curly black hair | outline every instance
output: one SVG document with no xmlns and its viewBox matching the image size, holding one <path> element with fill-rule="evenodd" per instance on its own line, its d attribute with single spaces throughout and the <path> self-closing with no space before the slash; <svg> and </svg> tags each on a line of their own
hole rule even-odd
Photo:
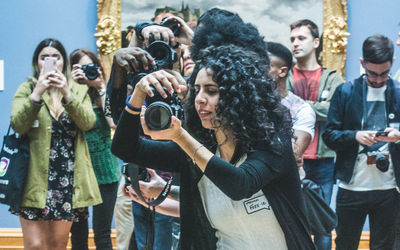
<svg viewBox="0 0 400 250">
<path fill-rule="evenodd" d="M 219 126 L 223 129 L 232 131 L 235 141 L 242 151 L 252 150 L 261 140 L 271 144 L 277 141 L 277 133 L 284 133 L 291 134 L 291 119 L 287 110 L 280 102 L 280 97 L 274 89 L 273 80 L 268 77 L 268 68 L 256 53 L 234 45 L 224 45 L 219 47 L 211 46 L 201 51 L 201 59 L 196 61 L 196 65 L 193 73 L 189 81 L 189 97 L 187 102 L 186 125 L 191 134 L 210 148 L 216 144 L 214 135 L 210 130 L 203 128 L 195 107 L 195 101 L 196 95 L 194 90 L 194 86 L 198 72 L 204 68 L 211 71 L 213 80 L 219 85 L 219 101 L 216 111 L 216 116 L 221 117 Z"/>
<path fill-rule="evenodd" d="M 228 11 L 216 8 L 207 11 L 199 18 L 197 27 L 193 39 L 193 45 L 191 49 L 191 57 L 195 60 L 200 60 L 200 51 L 210 46 L 217 46 L 231 44 L 242 47 L 255 52 L 263 59 L 266 65 L 269 65 L 269 60 L 266 46 L 264 42 L 264 37 L 260 35 L 259 31 L 253 24 L 244 22 L 239 15 Z"/>
</svg>

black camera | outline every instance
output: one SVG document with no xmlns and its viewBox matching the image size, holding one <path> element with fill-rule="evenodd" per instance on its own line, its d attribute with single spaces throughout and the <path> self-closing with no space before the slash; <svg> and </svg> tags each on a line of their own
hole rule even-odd
<svg viewBox="0 0 400 250">
<path fill-rule="evenodd" d="M 389 166 L 389 156 L 387 152 L 375 151 L 373 152 L 368 152 L 367 164 L 375 164 L 378 169 L 382 172 L 386 172 L 388 170 Z"/>
<path fill-rule="evenodd" d="M 386 155 L 381 152 L 377 152 L 376 155 L 376 167 L 382 172 L 386 172 L 388 170 L 389 166 L 389 161 L 386 157 Z"/>
<path fill-rule="evenodd" d="M 134 74 L 132 80 L 131 85 L 135 86 L 136 83 L 140 81 L 141 78 L 150 73 L 158 70 L 165 69 L 172 69 L 174 63 L 178 60 L 178 56 L 173 47 L 169 44 L 163 41 L 161 36 L 161 40 L 155 40 L 153 34 L 149 34 L 149 39 L 150 45 L 145 50 L 155 59 L 156 65 L 151 67 L 147 70 L 141 69 L 141 71 Z M 176 20 L 172 19 L 166 19 L 159 25 L 170 28 L 175 36 L 179 35 L 180 25 Z"/>
<path fill-rule="evenodd" d="M 99 72 L 97 71 L 101 68 L 98 65 L 91 63 L 90 64 L 84 65 L 81 66 L 82 71 L 85 73 L 86 77 L 90 80 L 94 80 L 99 76 Z"/>
<path fill-rule="evenodd" d="M 134 178 L 135 174 L 137 177 L 138 182 L 139 180 L 147 182 L 151 181 L 150 180 L 150 176 L 146 169 L 147 168 L 142 168 L 137 166 L 137 165 L 130 163 L 126 163 L 123 166 L 123 168 L 122 172 L 125 178 L 125 181 L 126 185 L 130 185 L 133 180 L 130 178 Z"/>
<path fill-rule="evenodd" d="M 181 120 L 183 119 L 183 115 L 184 113 L 181 99 L 177 95 L 175 91 L 171 96 L 165 87 L 162 87 L 167 94 L 167 98 L 163 98 L 158 91 L 151 87 L 154 94 L 154 96 L 152 97 L 147 96 L 146 101 L 146 106 L 147 106 L 144 117 L 147 126 L 152 130 L 162 130 L 166 129 L 170 126 L 171 122 L 171 117 L 174 116 Z"/>
<path fill-rule="evenodd" d="M 179 22 L 178 22 L 174 19 L 164 19 L 160 24 L 161 26 L 168 27 L 173 32 L 174 36 L 179 36 L 180 32 L 180 26 Z"/>
<path fill-rule="evenodd" d="M 150 73 L 163 69 L 172 69 L 174 64 L 178 59 L 177 53 L 174 50 L 169 44 L 163 41 L 158 40 L 152 42 L 146 50 L 154 59 L 157 65 L 150 66 L 149 70 L 145 70 L 141 67 L 141 71 L 136 73 L 132 75 L 132 79 L 130 83 L 133 87 L 140 81 L 140 79 Z"/>
</svg>

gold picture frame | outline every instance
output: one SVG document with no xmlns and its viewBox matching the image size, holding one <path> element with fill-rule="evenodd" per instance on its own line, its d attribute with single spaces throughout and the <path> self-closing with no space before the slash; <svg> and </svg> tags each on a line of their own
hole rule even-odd
<svg viewBox="0 0 400 250">
<path fill-rule="evenodd" d="M 323 38 L 322 62 L 324 67 L 337 70 L 339 72 L 344 76 L 345 72 L 346 47 L 349 34 L 347 30 L 347 0 L 323 0 L 324 11 L 323 16 L 324 27 Z M 98 23 L 96 27 L 96 32 L 95 36 L 97 39 L 97 43 L 96 41 L 98 56 L 103 65 L 105 71 L 108 76 L 110 74 L 113 56 L 116 50 L 120 49 L 121 43 L 121 0 L 97 0 L 97 9 Z"/>
</svg>

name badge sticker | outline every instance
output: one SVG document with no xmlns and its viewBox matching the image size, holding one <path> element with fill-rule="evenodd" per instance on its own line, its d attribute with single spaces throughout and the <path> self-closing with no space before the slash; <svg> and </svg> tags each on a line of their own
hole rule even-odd
<svg viewBox="0 0 400 250">
<path fill-rule="evenodd" d="M 330 91 L 326 90 L 324 90 L 321 94 L 321 99 L 327 99 L 329 95 Z"/>
<path fill-rule="evenodd" d="M 39 127 L 39 120 L 35 120 L 32 125 L 32 128 L 36 128 Z"/>
<path fill-rule="evenodd" d="M 271 210 L 271 208 L 265 196 L 263 195 L 244 201 L 244 205 L 247 213 L 250 214 L 254 213 L 263 209 Z"/>
</svg>

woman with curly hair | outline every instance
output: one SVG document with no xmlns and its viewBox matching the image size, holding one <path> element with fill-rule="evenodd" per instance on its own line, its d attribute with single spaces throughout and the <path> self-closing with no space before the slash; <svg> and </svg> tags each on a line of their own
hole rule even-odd
<svg viewBox="0 0 400 250">
<path fill-rule="evenodd" d="M 147 95 L 153 96 L 150 86 L 154 87 L 161 95 L 166 96 L 163 85 L 170 94 L 175 91 L 179 93 L 185 89 L 179 83 L 182 79 L 170 72 L 158 71 L 147 75 L 138 82 L 118 124 L 112 146 L 112 151 L 123 160 L 152 168 L 181 173 L 180 213 L 181 217 L 181 249 L 314 249 L 306 224 L 298 173 L 291 145 L 291 122 L 287 111 L 280 103 L 279 96 L 273 90 L 273 82 L 268 77 L 268 70 L 265 64 L 255 53 L 233 45 L 226 45 L 218 47 L 212 46 L 202 51 L 189 83 L 185 130 L 181 125 L 181 121 L 173 116 L 170 128 L 157 131 L 149 129 L 144 120 L 145 106 L 139 111 Z M 140 137 L 140 127 L 152 140 Z"/>
</svg>

